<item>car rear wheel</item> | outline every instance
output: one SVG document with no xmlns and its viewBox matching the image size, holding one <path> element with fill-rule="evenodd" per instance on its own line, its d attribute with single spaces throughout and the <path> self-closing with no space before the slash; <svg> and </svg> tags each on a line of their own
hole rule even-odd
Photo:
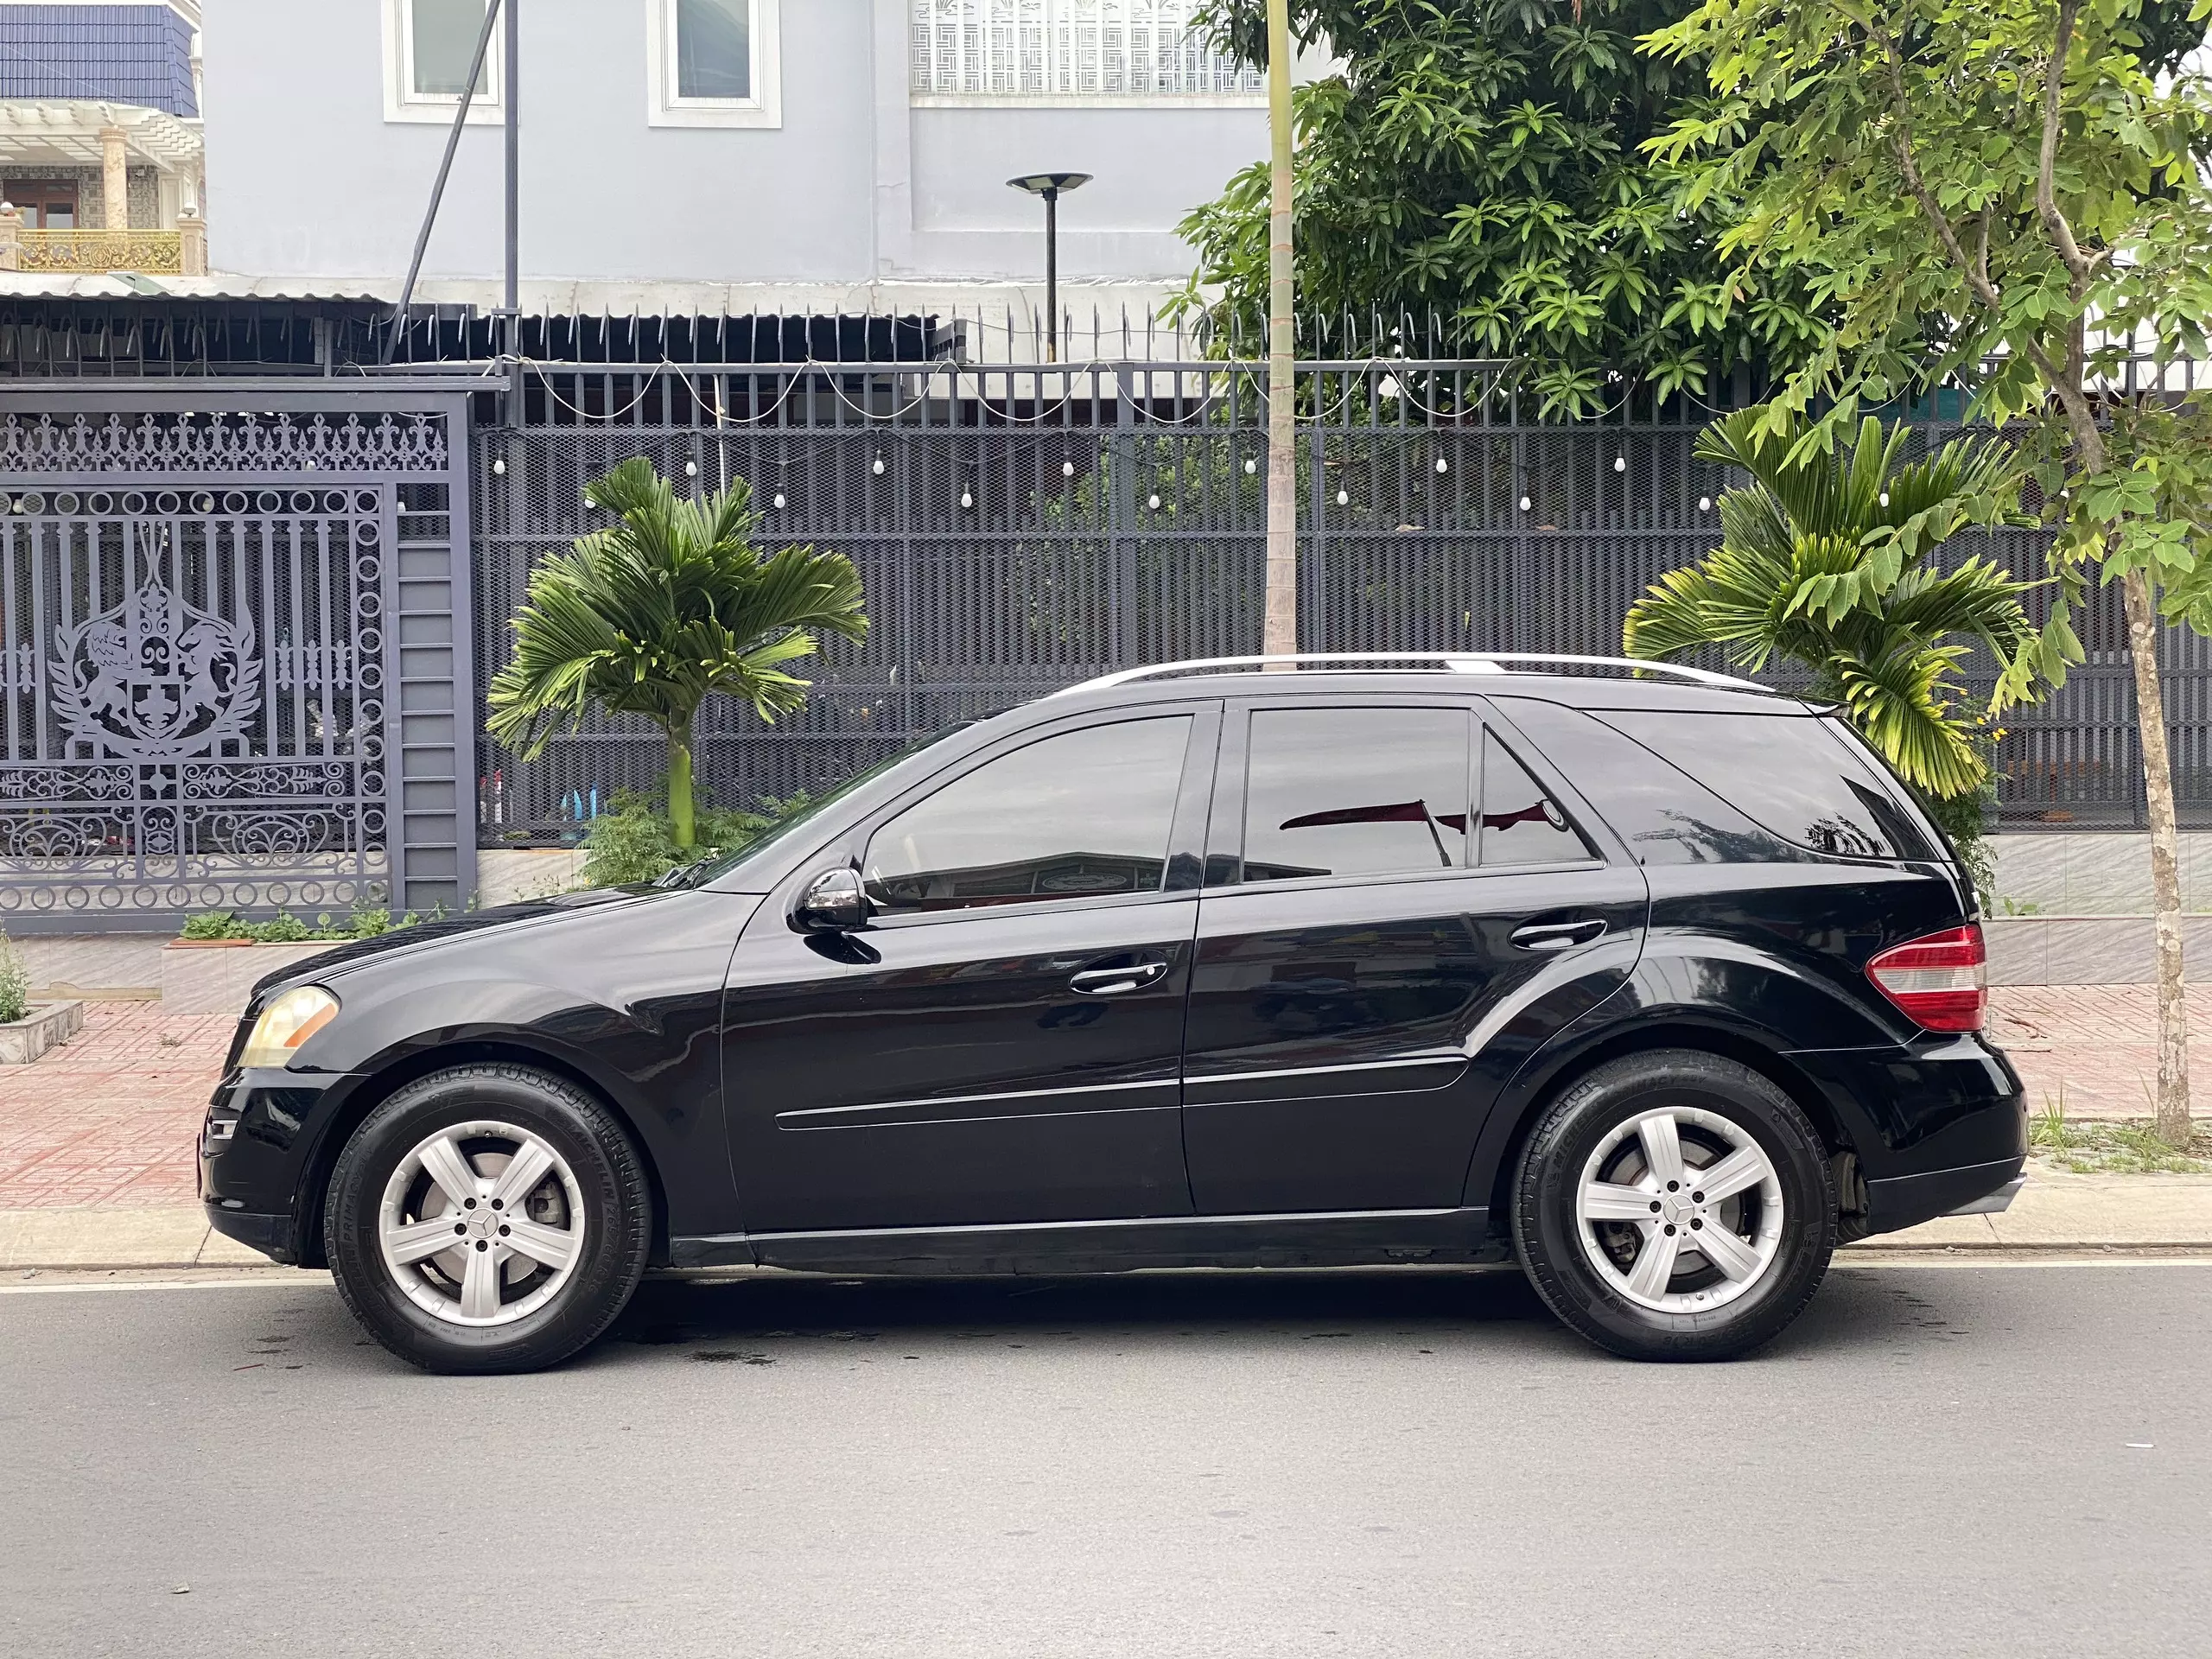
<svg viewBox="0 0 2212 1659">
<path fill-rule="evenodd" d="M 518 1372 L 558 1363 L 597 1338 L 626 1304 L 642 1275 L 652 1236 L 651 1198 L 641 1161 L 624 1129 L 598 1102 L 563 1079 L 516 1065 L 457 1067 L 412 1082 L 376 1109 L 352 1135 L 334 1169 L 326 1216 L 326 1249 L 341 1296 L 363 1325 L 391 1352 L 434 1371 Z"/>
<path fill-rule="evenodd" d="M 1790 1098 L 1766 1077 L 1735 1062 L 1698 1051 L 1669 1050 L 1621 1058 L 1576 1080 L 1546 1112 L 1522 1152 L 1515 1184 L 1513 1235 L 1522 1263 L 1543 1301 L 1568 1325 L 1596 1344 L 1631 1358 L 1699 1360 L 1735 1357 L 1771 1340 L 1804 1309 L 1823 1277 L 1838 1237 L 1837 1199 L 1827 1153 L 1817 1132 Z"/>
</svg>

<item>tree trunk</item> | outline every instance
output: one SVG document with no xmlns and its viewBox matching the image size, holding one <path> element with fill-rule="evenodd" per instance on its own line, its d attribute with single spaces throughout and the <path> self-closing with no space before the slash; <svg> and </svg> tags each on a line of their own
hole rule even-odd
<svg viewBox="0 0 2212 1659">
<path fill-rule="evenodd" d="M 2178 868 L 2178 839 L 2171 762 L 2157 655 L 2158 619 L 2148 579 L 2140 570 L 2129 570 L 2122 582 L 2135 685 L 2151 837 L 2158 1017 L 2158 1053 L 2155 1133 L 2171 1147 L 2186 1147 L 2191 1134 L 2188 1066 L 2188 1022 Z"/>
<path fill-rule="evenodd" d="M 1298 650 L 1293 233 L 1293 142 L 1288 0 L 1268 0 L 1268 80 L 1271 144 L 1271 198 L 1269 227 L 1269 323 L 1267 523 L 1262 651 L 1268 655 L 1288 655 Z"/>
<path fill-rule="evenodd" d="M 681 852 L 690 853 L 696 844 L 693 773 L 692 734 L 689 724 L 680 728 L 670 728 L 667 732 L 668 764 L 667 780 L 670 816 L 676 846 Z"/>
</svg>

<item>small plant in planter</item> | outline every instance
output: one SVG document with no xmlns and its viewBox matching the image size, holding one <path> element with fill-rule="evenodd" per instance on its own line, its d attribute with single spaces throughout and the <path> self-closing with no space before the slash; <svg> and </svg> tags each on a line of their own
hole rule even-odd
<svg viewBox="0 0 2212 1659">
<path fill-rule="evenodd" d="M 395 920 L 387 908 L 357 905 L 346 918 L 335 921 L 329 912 L 319 913 L 312 925 L 283 910 L 274 919 L 260 923 L 246 922 L 231 912 L 205 912 L 188 917 L 180 931 L 180 939 L 186 943 L 287 944 L 325 942 L 341 943 L 378 937 L 399 928 L 416 925 L 422 918 L 411 911 Z"/>
<path fill-rule="evenodd" d="M 0 1065 L 28 1064 L 35 1061 L 49 1048 L 67 1041 L 83 1028 L 83 1005 L 79 1001 L 30 1002 L 30 973 L 3 931 L 0 931 Z"/>
<path fill-rule="evenodd" d="M 26 1020 L 30 1011 L 29 971 L 5 934 L 0 931 L 0 1026 Z"/>
</svg>

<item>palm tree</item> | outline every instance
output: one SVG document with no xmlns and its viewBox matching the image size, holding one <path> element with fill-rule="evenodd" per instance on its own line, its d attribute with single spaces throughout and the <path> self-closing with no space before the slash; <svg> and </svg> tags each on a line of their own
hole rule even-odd
<svg viewBox="0 0 2212 1659">
<path fill-rule="evenodd" d="M 1848 454 L 1797 453 L 1805 423 L 1793 416 L 1774 429 L 1762 425 L 1768 411 L 1751 408 L 1730 414 L 1701 434 L 1694 452 L 1700 460 L 1742 467 L 1752 482 L 1720 496 L 1724 543 L 1698 563 L 1665 574 L 1629 612 L 1622 631 L 1624 654 L 1656 660 L 1716 647 L 1738 668 L 1755 672 L 1779 656 L 1810 668 L 1815 694 L 1843 703 L 1853 724 L 1917 790 L 1939 803 L 1980 794 L 1990 779 L 1983 736 L 2002 709 L 2031 696 L 2043 667 L 2037 632 L 2020 603 L 2025 584 L 1978 555 L 1941 572 L 1927 559 L 1948 537 L 1966 526 L 2032 524 L 2017 507 L 2022 472 L 2015 450 L 2000 439 L 1953 442 L 1924 461 L 1897 464 L 1909 429 L 1867 418 Z M 1965 714 L 1955 705 L 1958 671 L 1974 641 L 1988 647 L 2005 671 L 1986 709 Z"/>
<path fill-rule="evenodd" d="M 666 734 L 669 813 L 677 848 L 694 848 L 693 724 L 701 702 L 716 691 L 747 700 L 765 721 L 803 705 L 810 686 L 781 666 L 816 652 L 817 630 L 859 640 L 868 631 L 860 575 L 845 556 L 798 546 L 766 554 L 753 543 L 759 521 L 742 479 L 702 501 L 683 500 L 645 459 L 621 462 L 588 488 L 591 500 L 620 516 L 618 524 L 577 539 L 571 552 L 550 557 L 532 573 L 524 605 L 514 620 L 516 652 L 489 686 L 490 734 L 530 758 L 563 722 L 572 731 L 590 708 L 645 716 Z"/>
</svg>

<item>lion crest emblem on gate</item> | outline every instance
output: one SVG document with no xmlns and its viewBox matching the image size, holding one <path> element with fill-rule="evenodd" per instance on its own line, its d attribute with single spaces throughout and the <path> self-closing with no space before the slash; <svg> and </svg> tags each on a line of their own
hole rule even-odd
<svg viewBox="0 0 2212 1659">
<path fill-rule="evenodd" d="M 224 741 L 240 738 L 260 704 L 260 671 L 251 622 L 232 622 L 188 602 L 150 572 L 118 605 L 57 634 L 54 699 L 60 722 L 68 737 L 94 744 L 116 759 L 162 763 L 210 753 Z"/>
</svg>

